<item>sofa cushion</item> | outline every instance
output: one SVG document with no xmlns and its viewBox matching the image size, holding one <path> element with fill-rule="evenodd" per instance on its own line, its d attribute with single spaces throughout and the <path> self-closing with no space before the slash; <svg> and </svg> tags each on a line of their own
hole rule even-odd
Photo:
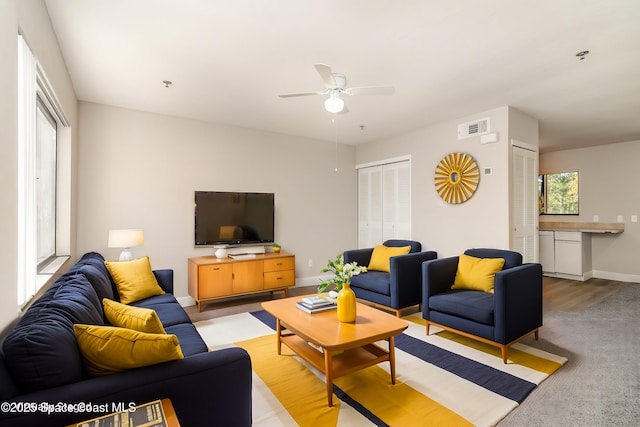
<svg viewBox="0 0 640 427">
<path fill-rule="evenodd" d="M 495 274 L 503 269 L 505 261 L 503 258 L 478 258 L 471 256 L 461 254 L 459 258 L 456 275 L 452 289 L 465 289 L 482 291 L 487 292 L 493 292 L 495 278 Z"/>
<path fill-rule="evenodd" d="M 5 362 L 21 392 L 29 392 L 53 387 L 79 381 L 83 376 L 82 360 L 77 346 L 73 329 L 73 323 L 81 323 L 103 325 L 103 316 L 101 304 L 94 289 L 83 274 L 77 272 L 62 277 L 35 302 L 26 312 L 16 326 L 6 337 L 3 344 Z"/>
<path fill-rule="evenodd" d="M 178 339 L 175 335 L 163 334 L 151 334 L 119 327 L 76 324 L 74 328 L 78 344 L 88 371 L 94 375 L 104 375 L 129 369 L 146 366 L 184 358 Z"/>
<path fill-rule="evenodd" d="M 77 271 L 85 275 L 95 290 L 100 301 L 105 298 L 114 299 L 113 284 L 107 271 L 103 263 L 102 269 L 92 264 L 85 264 L 78 267 Z"/>
<path fill-rule="evenodd" d="M 114 283 L 104 263 L 105 260 L 101 254 L 94 252 L 84 253 L 78 263 L 71 268 L 76 269 L 86 275 L 89 281 L 95 289 L 100 301 L 104 298 L 116 299 L 114 292 L 116 288 Z"/>
<path fill-rule="evenodd" d="M 124 304 L 105 298 L 103 304 L 105 317 L 109 323 L 113 326 L 136 330 L 136 331 L 149 333 L 164 334 L 166 333 L 160 320 L 156 312 L 152 309 L 137 307 Z"/>
<path fill-rule="evenodd" d="M 357 287 L 381 294 L 390 295 L 390 274 L 386 272 L 374 271 L 367 271 L 351 278 L 351 287 Z"/>
<path fill-rule="evenodd" d="M 156 296 L 132 303 L 131 306 L 153 309 L 157 314 L 164 327 L 170 326 L 183 323 L 191 323 L 190 319 L 184 310 L 172 295 L 164 294 L 165 295 Z"/>
<path fill-rule="evenodd" d="M 127 261 L 105 261 L 105 264 L 115 283 L 120 297 L 120 302 L 126 304 L 147 298 L 151 296 L 164 294 L 165 293 L 159 285 L 152 271 L 148 256 L 146 256 L 135 260 Z"/>
<path fill-rule="evenodd" d="M 186 357 L 208 351 L 208 347 L 193 324 L 189 323 L 182 323 L 165 328 L 167 333 L 176 335 L 180 344 L 183 354 Z"/>
<path fill-rule="evenodd" d="M 389 247 L 382 245 L 376 245 L 373 250 L 369 264 L 367 268 L 369 270 L 373 270 L 386 272 L 390 272 L 390 257 L 408 254 L 411 249 L 411 246 L 393 247 Z"/>
<path fill-rule="evenodd" d="M 489 325 L 494 325 L 494 295 L 488 292 L 464 290 L 454 290 L 435 295 L 430 297 L 428 301 L 429 309 L 432 310 L 449 314 L 454 316 L 461 317 L 477 322 Z"/>
</svg>

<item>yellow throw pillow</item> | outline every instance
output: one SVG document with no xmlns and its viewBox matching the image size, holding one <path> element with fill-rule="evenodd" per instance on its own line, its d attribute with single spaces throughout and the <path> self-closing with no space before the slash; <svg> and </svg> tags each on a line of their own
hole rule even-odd
<svg viewBox="0 0 640 427">
<path fill-rule="evenodd" d="M 160 334 L 166 333 L 160 320 L 155 310 L 146 308 L 130 306 L 105 298 L 103 298 L 103 305 L 105 316 L 111 325 L 134 330 L 141 332 Z"/>
<path fill-rule="evenodd" d="M 165 293 L 159 285 L 153 273 L 150 265 L 149 258 L 146 256 L 135 260 L 127 261 L 105 261 L 105 264 L 117 287 L 121 303 L 126 304 L 147 298 L 156 295 L 160 295 Z"/>
<path fill-rule="evenodd" d="M 501 258 L 479 258 L 461 254 L 459 258 L 458 266 L 454 283 L 451 289 L 464 289 L 481 291 L 493 293 L 495 274 L 503 269 L 505 260 Z"/>
<path fill-rule="evenodd" d="M 411 248 L 410 246 L 396 247 L 389 247 L 382 245 L 376 245 L 373 250 L 370 262 L 367 268 L 369 270 L 375 270 L 379 271 L 390 272 L 390 257 L 401 255 L 408 254 Z"/>
<path fill-rule="evenodd" d="M 146 366 L 184 358 L 177 336 L 169 334 L 151 334 L 118 327 L 75 324 L 74 329 L 80 351 L 83 357 L 87 371 L 94 375 L 104 375 L 129 369 Z"/>
</svg>

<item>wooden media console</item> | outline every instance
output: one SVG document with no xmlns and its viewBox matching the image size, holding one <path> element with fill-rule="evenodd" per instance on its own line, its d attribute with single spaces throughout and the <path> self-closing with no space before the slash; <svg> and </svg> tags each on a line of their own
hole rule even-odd
<svg viewBox="0 0 640 427">
<path fill-rule="evenodd" d="M 295 285 L 295 255 L 286 253 L 266 253 L 248 257 L 234 258 L 217 258 L 213 256 L 194 257 L 188 259 L 188 287 L 190 296 L 196 300 L 198 311 L 201 311 L 202 304 L 218 299 L 241 295 L 264 292 L 283 291 L 288 297 L 288 288 Z"/>
</svg>

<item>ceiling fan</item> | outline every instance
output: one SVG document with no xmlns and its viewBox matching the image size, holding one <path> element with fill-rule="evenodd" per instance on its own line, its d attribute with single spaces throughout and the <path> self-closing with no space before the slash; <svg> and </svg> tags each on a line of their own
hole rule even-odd
<svg viewBox="0 0 640 427">
<path fill-rule="evenodd" d="M 314 66 L 325 84 L 325 91 L 286 94 L 278 95 L 282 98 L 316 95 L 321 95 L 330 94 L 325 103 L 325 108 L 328 112 L 335 113 L 346 113 L 347 109 L 344 105 L 344 101 L 341 97 L 342 94 L 353 96 L 356 95 L 392 95 L 395 89 L 391 86 L 346 87 L 346 77 L 342 74 L 332 72 L 331 67 L 323 64 L 315 64 Z"/>
</svg>

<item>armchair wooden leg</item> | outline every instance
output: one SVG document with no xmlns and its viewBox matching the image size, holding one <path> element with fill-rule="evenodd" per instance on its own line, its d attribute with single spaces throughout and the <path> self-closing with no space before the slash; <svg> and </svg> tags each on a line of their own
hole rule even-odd
<svg viewBox="0 0 640 427">
<path fill-rule="evenodd" d="M 508 347 L 506 345 L 502 345 L 500 346 L 501 350 L 501 353 L 504 365 L 505 364 L 507 364 L 508 351 Z"/>
<path fill-rule="evenodd" d="M 426 323 L 426 334 L 428 337 L 429 333 L 430 325 L 428 321 Z"/>
<path fill-rule="evenodd" d="M 538 340 L 539 338 L 539 329 L 537 328 L 534 332 L 534 336 L 535 340 Z"/>
</svg>

